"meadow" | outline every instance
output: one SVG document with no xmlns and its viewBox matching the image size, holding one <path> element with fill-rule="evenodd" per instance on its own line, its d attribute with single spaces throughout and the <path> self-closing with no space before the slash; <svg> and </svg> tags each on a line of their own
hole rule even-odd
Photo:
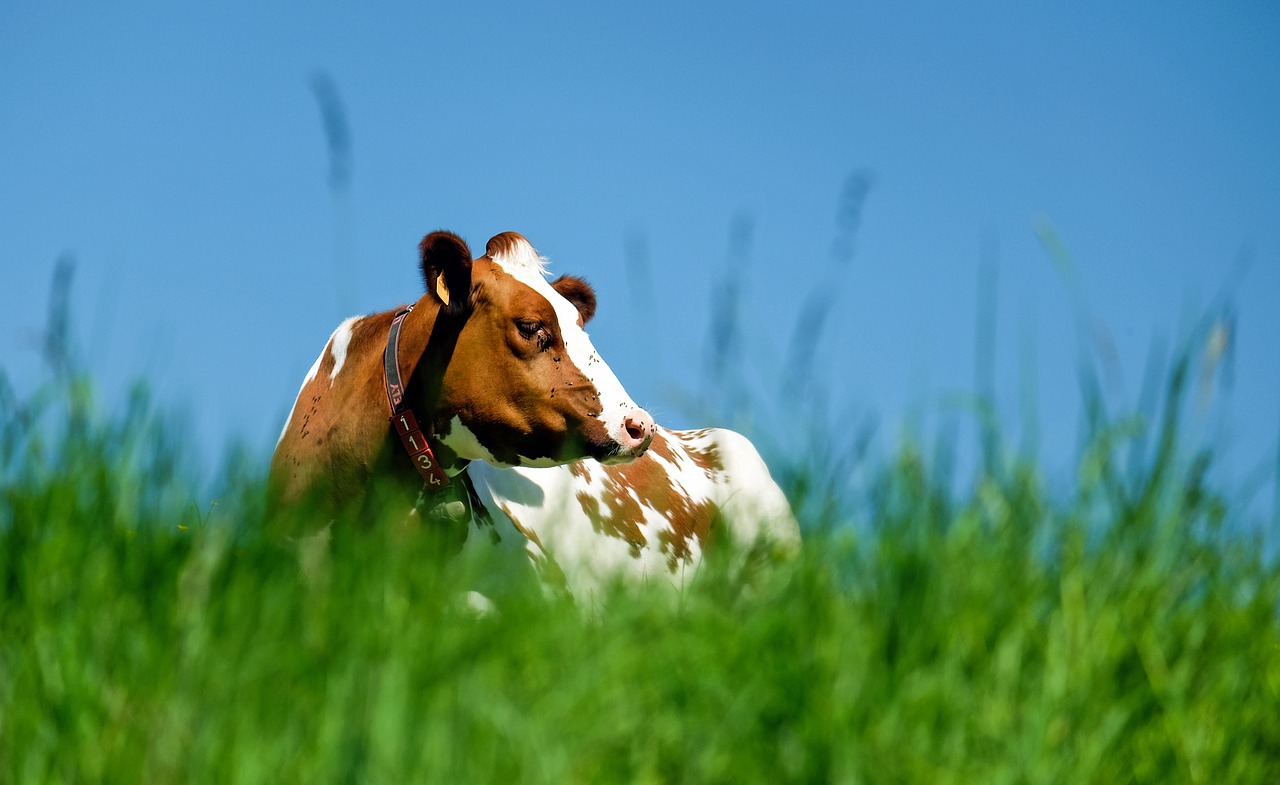
<svg viewBox="0 0 1280 785">
<path fill-rule="evenodd" d="M 1280 565 L 1264 555 L 1264 530 L 1208 481 L 1213 453 L 1183 439 L 1179 416 L 1192 361 L 1184 358 L 1169 374 L 1156 418 L 1084 415 L 1090 430 L 1069 492 L 1049 488 L 1041 468 L 987 434 L 977 476 L 959 478 L 937 445 L 905 442 L 865 467 L 854 499 L 845 462 L 819 451 L 774 469 L 800 512 L 807 539 L 801 557 L 744 588 L 709 564 L 679 601 L 620 585 L 597 615 L 544 595 L 508 564 L 477 558 L 442 559 L 433 540 L 382 523 L 346 527 L 322 580 L 304 581 L 294 556 L 269 534 L 261 462 L 228 457 L 212 492 L 201 486 L 182 420 L 166 414 L 140 385 L 120 411 L 101 404 L 89 379 L 63 368 L 32 394 L 19 396 L 0 373 L 0 783 L 144 782 L 149 783 L 415 782 L 1270 783 L 1280 781 Z M 486 577 L 499 612 L 479 619 L 458 602 L 459 594 Z"/>
</svg>

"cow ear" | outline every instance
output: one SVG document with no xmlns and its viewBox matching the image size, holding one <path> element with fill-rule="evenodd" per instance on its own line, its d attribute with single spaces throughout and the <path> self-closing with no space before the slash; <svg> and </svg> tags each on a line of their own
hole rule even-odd
<svg viewBox="0 0 1280 785">
<path fill-rule="evenodd" d="M 461 312 L 470 309 L 471 268 L 472 258 L 467 244 L 459 237 L 451 232 L 440 230 L 426 235 L 420 243 L 421 267 L 423 279 L 428 295 L 436 300 L 450 312 Z"/>
<path fill-rule="evenodd" d="M 552 282 L 551 286 L 559 293 L 573 304 L 579 312 L 583 326 L 593 318 L 596 308 L 596 296 L 591 286 L 584 280 L 576 277 L 564 275 Z"/>
</svg>

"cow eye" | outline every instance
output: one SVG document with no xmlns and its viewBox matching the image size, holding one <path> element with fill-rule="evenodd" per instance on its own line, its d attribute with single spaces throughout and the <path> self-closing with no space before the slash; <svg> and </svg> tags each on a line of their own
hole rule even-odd
<svg viewBox="0 0 1280 785">
<path fill-rule="evenodd" d="M 545 333 L 543 326 L 538 320 L 532 319 L 517 319 L 516 326 L 521 335 L 525 338 L 531 340 Z"/>
</svg>

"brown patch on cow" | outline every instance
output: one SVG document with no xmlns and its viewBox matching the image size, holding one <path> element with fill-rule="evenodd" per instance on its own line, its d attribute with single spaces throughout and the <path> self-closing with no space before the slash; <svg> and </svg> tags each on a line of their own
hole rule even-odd
<svg viewBox="0 0 1280 785">
<path fill-rule="evenodd" d="M 503 256 L 515 254 L 522 245 L 532 247 L 528 240 L 518 233 L 514 232 L 503 232 L 491 238 L 486 245 L 486 254 L 491 258 L 497 258 Z"/>
<path fill-rule="evenodd" d="M 702 449 L 695 449 L 691 448 L 687 451 L 690 458 L 701 469 L 708 478 L 714 479 L 725 469 L 717 449 L 713 445 Z"/>
<path fill-rule="evenodd" d="M 676 456 L 672 447 L 665 437 L 662 431 L 656 432 L 648 450 L 669 463 L 675 464 L 676 460 Z"/>
<path fill-rule="evenodd" d="M 332 337 L 324 350 L 321 362 L 313 381 L 322 378 L 326 381 L 330 381 L 329 378 L 337 361 L 332 352 Z"/>
<path fill-rule="evenodd" d="M 657 547 L 667 558 L 668 568 L 673 572 L 692 555 L 691 542 L 695 541 L 704 546 L 710 542 L 719 510 L 712 501 L 696 502 L 689 498 L 684 489 L 676 484 L 652 454 L 648 453 L 630 464 L 601 466 L 603 486 L 600 493 L 603 503 L 586 491 L 580 492 L 576 496 L 596 532 L 622 539 L 632 544 L 632 557 L 638 557 L 645 540 L 639 525 L 646 517 L 646 511 L 668 523 L 670 528 L 657 533 Z M 661 455 L 664 449 L 670 454 L 671 447 L 659 437 L 654 440 L 655 445 L 662 444 L 656 454 Z"/>
<path fill-rule="evenodd" d="M 584 482 L 589 483 L 593 480 L 588 463 L 585 461 L 577 461 L 568 465 L 569 470 L 572 475 L 583 480 Z"/>
<path fill-rule="evenodd" d="M 708 479 L 716 479 L 724 469 L 723 461 L 718 450 L 713 442 L 705 446 L 698 446 L 694 443 L 705 440 L 712 429 L 702 429 L 695 431 L 677 431 L 672 433 L 685 444 L 684 450 L 694 464 L 701 468 Z"/>
<path fill-rule="evenodd" d="M 646 540 L 638 525 L 640 517 L 620 513 L 616 501 L 611 495 L 606 498 L 606 509 L 602 511 L 600 501 L 585 490 L 575 494 L 581 508 L 591 522 L 593 530 L 597 533 L 616 538 L 629 543 L 631 557 L 638 557 Z M 639 512 L 639 506 L 631 500 L 635 508 L 635 512 Z"/>
<path fill-rule="evenodd" d="M 511 511 L 508 505 L 499 502 L 499 508 L 511 521 L 516 529 L 524 536 L 535 544 L 540 550 L 544 550 L 536 532 L 523 525 L 520 521 Z"/>
</svg>

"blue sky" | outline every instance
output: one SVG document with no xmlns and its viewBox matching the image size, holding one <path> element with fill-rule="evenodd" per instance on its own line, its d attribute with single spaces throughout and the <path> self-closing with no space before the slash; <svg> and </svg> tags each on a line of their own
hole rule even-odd
<svg viewBox="0 0 1280 785">
<path fill-rule="evenodd" d="M 75 257 L 74 323 L 79 351 L 108 393 L 146 376 L 164 401 L 190 410 L 207 451 L 235 438 L 267 453 L 303 376 L 340 318 L 416 299 L 415 242 L 430 229 L 453 228 L 478 249 L 497 231 L 519 230 L 553 261 L 553 271 L 582 274 L 596 285 L 601 305 L 591 334 L 628 389 L 668 425 L 703 425 L 718 415 L 689 401 L 713 397 L 705 369 L 710 316 L 732 271 L 745 331 L 737 368 L 757 384 L 760 433 L 786 429 L 785 355 L 804 304 L 819 292 L 830 298 L 830 318 L 811 344 L 835 433 L 875 417 L 890 444 L 908 418 L 933 418 L 961 392 L 973 392 L 980 264 L 996 269 L 993 358 L 999 403 L 1015 427 L 1029 379 L 1040 423 L 1040 452 L 1051 466 L 1067 466 L 1076 446 L 1078 317 L 1071 292 L 1035 234 L 1049 226 L 1070 252 L 1089 317 L 1114 346 L 1119 368 L 1105 382 L 1115 401 L 1136 401 L 1152 344 L 1175 342 L 1227 285 L 1235 321 L 1232 376 L 1204 427 L 1228 447 L 1224 476 L 1235 482 L 1274 464 L 1280 412 L 1280 14 L 1274 4 L 1136 3 L 818 3 L 470 4 L 230 3 L 217 8 L 148 2 L 123 4 L 7 3 L 0 8 L 0 363 L 21 388 L 41 374 L 33 339 L 43 323 L 50 274 L 60 254 Z M 312 76 L 331 76 L 350 123 L 350 188 L 335 195 Z M 868 185 L 849 254 L 833 251 L 841 194 L 854 175 Z M 748 227 L 749 243 L 732 242 L 733 226 Z"/>
</svg>

